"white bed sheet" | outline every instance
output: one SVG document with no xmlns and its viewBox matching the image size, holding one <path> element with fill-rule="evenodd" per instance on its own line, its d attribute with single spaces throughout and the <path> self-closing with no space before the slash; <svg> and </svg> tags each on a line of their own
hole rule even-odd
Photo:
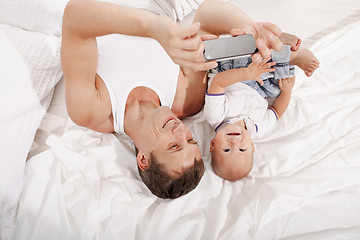
<svg viewBox="0 0 360 240">
<path fill-rule="evenodd" d="M 301 71 L 297 71 L 297 82 L 291 102 L 285 115 L 279 120 L 277 128 L 256 144 L 254 167 L 249 176 L 240 181 L 232 183 L 221 179 L 212 172 L 209 162 L 209 140 L 214 135 L 200 113 L 185 121 L 200 142 L 206 169 L 205 175 L 196 189 L 183 197 L 173 200 L 161 200 L 152 195 L 138 176 L 132 141 L 122 136 L 97 133 L 75 125 L 67 117 L 65 127 L 46 138 L 46 150 L 35 154 L 29 159 L 26 168 L 24 188 L 19 204 L 17 224 L 14 233 L 14 239 L 300 239 L 360 239 L 360 122 L 360 60 L 360 47 L 358 39 L 360 35 L 360 22 L 356 22 L 340 31 L 327 36 L 316 43 L 312 49 L 321 62 L 321 68 L 309 79 Z"/>
<path fill-rule="evenodd" d="M 151 195 L 138 177 L 132 143 L 124 137 L 98 133 L 75 126 L 68 118 L 64 103 L 64 84 L 63 79 L 56 87 L 54 97 L 37 133 L 32 149 L 28 156 L 24 190 L 19 204 L 18 221 L 12 237 L 10 233 L 11 227 L 0 226 L 0 239 L 201 239 L 360 239 L 359 212 L 358 202 L 359 198 L 359 126 L 356 122 L 359 116 L 359 66 L 355 59 L 358 55 L 358 30 L 347 29 L 314 45 L 314 49 L 322 62 L 320 71 L 311 79 L 305 78 L 302 73 L 298 73 L 293 100 L 287 113 L 279 124 L 279 131 L 257 143 L 256 163 L 251 174 L 246 180 L 234 184 L 223 181 L 214 175 L 210 167 L 207 141 L 212 137 L 212 133 L 200 114 L 186 121 L 200 141 L 207 171 L 198 188 L 188 195 L 176 200 L 160 200 Z M 360 19 L 360 3 L 356 0 L 303 1 L 289 0 L 266 1 L 230 0 L 256 20 L 269 20 L 279 25 L 285 31 L 296 34 L 303 39 L 302 46 L 309 47 L 321 37 Z M 49 34 L 59 25 L 45 23 L 51 27 Z M 192 18 L 186 17 L 181 24 L 189 24 Z M 38 20 L 47 15 L 37 11 L 30 11 L 41 15 Z M 23 19 L 11 18 L 26 23 Z M 49 2 L 39 0 L 43 5 Z"/>
</svg>

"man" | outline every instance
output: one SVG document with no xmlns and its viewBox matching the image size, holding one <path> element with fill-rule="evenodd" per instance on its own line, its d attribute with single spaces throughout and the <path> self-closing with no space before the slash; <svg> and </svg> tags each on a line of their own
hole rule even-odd
<svg viewBox="0 0 360 240">
<path fill-rule="evenodd" d="M 204 80 L 207 70 L 217 66 L 216 62 L 204 62 L 202 40 L 214 38 L 214 35 L 199 35 L 208 33 L 219 34 L 230 32 L 235 35 L 244 33 L 241 29 L 254 34 L 257 39 L 257 46 L 264 57 L 270 54 L 269 46 L 278 50 L 282 45 L 278 38 L 280 31 L 275 25 L 255 23 L 242 12 L 229 4 L 210 0 L 205 2 L 200 6 L 193 25 L 181 28 L 166 16 L 155 15 L 149 12 L 105 2 L 75 0 L 69 2 L 64 12 L 61 54 L 61 59 L 66 85 L 66 104 L 69 115 L 76 124 L 101 132 L 116 132 L 126 134 L 134 141 L 137 151 L 137 160 L 140 176 L 152 193 L 162 198 L 176 198 L 189 192 L 197 186 L 204 172 L 204 168 L 199 149 L 189 130 L 179 119 L 199 112 L 202 108 L 207 84 Z M 221 18 L 222 24 L 217 23 Z"/>
</svg>

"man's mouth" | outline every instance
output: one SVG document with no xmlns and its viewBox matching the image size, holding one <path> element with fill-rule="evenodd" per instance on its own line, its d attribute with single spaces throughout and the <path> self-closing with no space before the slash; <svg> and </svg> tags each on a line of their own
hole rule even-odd
<svg viewBox="0 0 360 240">
<path fill-rule="evenodd" d="M 166 121 L 162 127 L 163 128 L 165 128 L 167 124 L 171 123 L 172 122 L 177 120 L 173 117 L 169 117 Z"/>
</svg>

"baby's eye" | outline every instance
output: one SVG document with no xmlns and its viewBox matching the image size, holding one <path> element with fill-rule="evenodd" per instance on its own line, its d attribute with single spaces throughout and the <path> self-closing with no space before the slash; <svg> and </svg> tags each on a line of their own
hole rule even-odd
<svg viewBox="0 0 360 240">
<path fill-rule="evenodd" d="M 238 149 L 242 152 L 246 151 L 246 149 Z"/>
<path fill-rule="evenodd" d="M 229 149 L 224 149 L 224 152 L 229 152 L 231 150 Z"/>
<path fill-rule="evenodd" d="M 198 144 L 197 141 L 192 138 L 190 139 L 188 139 L 187 142 L 191 144 Z"/>
</svg>

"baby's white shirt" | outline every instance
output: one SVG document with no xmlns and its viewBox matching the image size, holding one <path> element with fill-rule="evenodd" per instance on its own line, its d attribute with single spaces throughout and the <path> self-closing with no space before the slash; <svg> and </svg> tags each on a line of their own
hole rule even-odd
<svg viewBox="0 0 360 240">
<path fill-rule="evenodd" d="M 232 118 L 250 118 L 254 123 L 256 130 L 251 132 L 253 138 L 262 135 L 271 129 L 275 124 L 277 120 L 277 117 L 275 113 L 272 109 L 268 109 L 268 104 L 267 100 L 261 97 L 258 92 L 247 85 L 240 82 L 227 87 L 224 94 L 210 94 L 206 93 L 204 111 L 204 117 L 215 130 L 223 121 L 234 119 Z"/>
</svg>

